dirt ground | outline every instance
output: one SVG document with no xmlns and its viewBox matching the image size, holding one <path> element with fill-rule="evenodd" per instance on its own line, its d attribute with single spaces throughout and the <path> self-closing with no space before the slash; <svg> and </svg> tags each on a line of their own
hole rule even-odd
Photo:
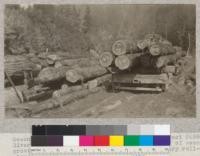
<svg viewBox="0 0 200 156">
<path fill-rule="evenodd" d="M 58 108 L 44 111 L 39 114 L 32 115 L 31 117 L 36 118 L 84 118 L 82 117 L 89 118 L 134 118 L 138 117 L 151 118 L 155 118 L 186 117 L 195 117 L 196 113 L 196 102 L 195 95 L 188 92 L 186 88 L 184 87 L 178 89 L 172 86 L 166 91 L 158 94 L 153 93 L 143 94 L 145 93 L 138 94 L 122 91 L 115 93 L 112 92 L 110 93 L 103 89 L 99 92 L 88 96 L 88 97 L 73 102 L 63 107 Z M 13 113 L 6 112 L 6 117 L 13 117 Z"/>
</svg>

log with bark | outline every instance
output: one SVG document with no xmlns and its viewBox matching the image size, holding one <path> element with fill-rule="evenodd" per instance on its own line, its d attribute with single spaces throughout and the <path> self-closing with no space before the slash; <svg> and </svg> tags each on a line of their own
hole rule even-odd
<svg viewBox="0 0 200 156">
<path fill-rule="evenodd" d="M 70 94 L 70 93 L 78 91 L 83 89 L 87 89 L 87 85 L 85 84 L 83 85 L 71 86 L 70 88 L 69 86 L 67 87 L 65 86 L 64 88 L 62 85 L 62 88 L 53 92 L 53 96 L 54 98 L 58 98 L 62 96 Z"/>
<path fill-rule="evenodd" d="M 78 67 L 67 71 L 66 74 L 66 79 L 68 82 L 75 83 L 79 81 L 83 81 L 89 79 L 90 79 L 103 75 L 107 73 L 107 70 L 103 67 L 99 65 L 95 65 L 97 66 L 85 67 Z"/>
<path fill-rule="evenodd" d="M 78 91 L 82 89 L 88 89 L 86 88 L 90 89 L 90 90 L 95 88 L 101 85 L 107 81 L 111 81 L 112 76 L 111 74 L 107 74 L 105 75 L 104 75 L 95 79 L 91 80 L 86 83 L 82 85 L 73 86 L 69 86 L 65 84 L 62 85 L 61 89 L 57 90 L 53 92 L 53 97 L 56 98 L 69 94 L 73 92 Z"/>
<path fill-rule="evenodd" d="M 112 52 L 116 55 L 118 56 L 121 55 L 128 53 L 132 53 L 133 52 L 138 51 L 136 43 L 134 41 L 124 40 L 118 40 L 114 42 L 112 46 Z"/>
<path fill-rule="evenodd" d="M 78 59 L 65 59 L 57 61 L 56 60 L 55 66 L 56 68 L 62 66 L 72 66 L 76 65 L 83 66 L 92 66 L 98 64 L 98 61 L 96 59 L 88 58 L 80 58 Z"/>
<path fill-rule="evenodd" d="M 40 67 L 43 68 L 48 67 L 49 64 L 48 64 L 47 60 L 41 59 L 37 57 L 32 57 L 28 59 L 35 64 L 42 66 Z"/>
<path fill-rule="evenodd" d="M 99 89 L 101 88 L 95 88 L 91 90 L 86 89 L 82 89 L 78 91 L 74 92 L 72 92 L 72 93 L 65 96 L 60 97 L 58 98 L 54 98 L 45 102 L 44 102 L 36 107 L 37 106 L 32 106 L 34 107 L 30 109 L 32 110 L 31 112 L 32 114 L 36 114 L 42 112 L 42 111 L 54 108 L 61 106 L 61 107 L 70 103 L 76 100 L 78 100 L 87 96 L 91 94 L 93 94 L 101 90 Z"/>
<path fill-rule="evenodd" d="M 23 95 L 26 101 L 37 101 L 49 98 L 52 96 L 53 91 L 51 90 L 37 92 L 33 90 L 24 90 L 23 93 Z"/>
<path fill-rule="evenodd" d="M 99 61 L 101 66 L 105 67 L 109 67 L 113 62 L 114 58 L 113 54 L 110 52 L 102 52 L 104 53 L 100 54 Z"/>
<path fill-rule="evenodd" d="M 176 51 L 173 47 L 173 46 L 167 44 L 157 43 L 159 44 L 154 44 L 149 47 L 149 53 L 153 56 L 165 55 L 174 54 L 176 53 Z"/>
<path fill-rule="evenodd" d="M 134 54 L 130 54 L 118 56 L 115 60 L 115 66 L 119 68 L 121 70 L 125 70 L 130 68 L 131 67 L 137 66 L 139 63 L 139 58 L 141 55 L 141 53 L 136 53 Z"/>
<path fill-rule="evenodd" d="M 34 76 L 38 74 L 41 69 L 41 67 L 36 64 L 35 64 L 30 61 L 29 60 L 26 56 L 12 55 L 6 55 L 5 57 L 4 68 L 6 72 L 7 72 L 9 76 L 19 76 L 23 78 L 23 72 L 28 70 L 32 71 Z"/>
<path fill-rule="evenodd" d="M 58 68 L 51 67 L 43 68 L 45 69 L 41 70 L 39 74 L 38 73 L 37 81 L 41 83 L 48 83 L 54 81 L 58 81 L 64 79 L 65 77 L 66 72 L 71 68 L 63 66 Z"/>
</svg>

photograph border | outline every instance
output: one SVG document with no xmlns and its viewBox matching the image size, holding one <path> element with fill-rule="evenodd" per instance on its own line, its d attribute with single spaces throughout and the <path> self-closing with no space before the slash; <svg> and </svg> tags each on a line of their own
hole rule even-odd
<svg viewBox="0 0 200 156">
<path fill-rule="evenodd" d="M 34 3 L 39 4 L 195 4 L 196 6 L 196 118 L 109 118 L 109 120 L 106 118 L 63 118 L 49 119 L 31 118 L 25 119 L 27 118 L 7 119 L 5 118 L 4 95 L 4 35 L 4 10 L 5 4 L 16 4 L 23 3 L 32 4 L 32 0 L 2 0 L 0 6 L 0 43 L 1 41 L 0 48 L 1 51 L 0 56 L 0 67 L 1 75 L 0 88 L 1 92 L 0 97 L 1 100 L 0 105 L 0 132 L 5 133 L 17 133 L 15 132 L 21 133 L 30 132 L 31 128 L 31 125 L 54 124 L 62 124 L 66 125 L 75 124 L 92 124 L 97 125 L 101 124 L 105 125 L 106 124 L 118 125 L 141 124 L 171 124 L 171 132 L 200 132 L 200 90 L 199 86 L 200 66 L 200 52 L 199 54 L 200 46 L 200 41 L 199 37 L 200 33 L 200 2 L 197 0 L 35 0 Z"/>
</svg>

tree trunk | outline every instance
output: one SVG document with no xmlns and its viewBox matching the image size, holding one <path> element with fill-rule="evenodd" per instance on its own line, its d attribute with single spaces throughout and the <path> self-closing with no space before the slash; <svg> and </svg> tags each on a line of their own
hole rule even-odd
<svg viewBox="0 0 200 156">
<path fill-rule="evenodd" d="M 94 66 L 88 67 L 79 68 L 81 67 L 73 69 L 67 71 L 66 74 L 66 80 L 72 83 L 75 83 L 81 80 L 83 81 L 89 79 L 97 77 L 105 74 L 106 72 L 107 74 L 107 70 L 104 68 L 98 65 Z"/>
<path fill-rule="evenodd" d="M 137 51 L 137 46 L 135 42 L 127 40 L 117 40 L 117 42 L 116 40 L 112 46 L 112 51 L 114 54 L 118 56 L 121 55 L 128 53 L 131 53 Z"/>
<path fill-rule="evenodd" d="M 100 54 L 99 61 L 101 66 L 105 67 L 109 67 L 113 62 L 114 58 L 113 54 L 110 52 L 102 52 L 104 53 Z"/>
<path fill-rule="evenodd" d="M 154 45 L 150 46 L 149 51 L 152 56 L 167 55 L 171 54 L 175 54 L 176 52 L 176 51 L 173 47 L 173 46 L 167 44 L 163 44 L 159 43 L 160 44 L 152 44 Z"/>
<path fill-rule="evenodd" d="M 62 66 L 62 67 L 57 68 L 51 67 L 43 68 L 45 69 L 41 70 L 37 78 L 37 80 L 41 83 L 48 83 L 53 81 L 57 81 L 61 80 L 65 78 L 65 73 L 71 68 L 67 67 Z"/>
<path fill-rule="evenodd" d="M 137 54 L 130 54 L 118 56 L 115 60 L 115 66 L 119 68 L 121 70 L 125 70 L 130 68 L 131 67 L 135 66 L 139 64 L 139 57 L 142 55 L 139 53 L 135 53 Z"/>
<path fill-rule="evenodd" d="M 33 108 L 31 108 L 32 112 L 32 114 L 36 114 L 41 112 L 42 111 L 54 108 L 61 106 L 67 105 L 68 104 L 74 101 L 85 97 L 89 95 L 90 94 L 96 93 L 96 92 L 100 91 L 100 88 L 96 88 L 92 90 L 84 89 L 80 90 L 76 92 L 74 92 L 65 96 L 60 97 L 58 98 L 54 98 L 46 102 L 41 104 L 36 107 L 37 106 L 33 106 Z"/>
</svg>

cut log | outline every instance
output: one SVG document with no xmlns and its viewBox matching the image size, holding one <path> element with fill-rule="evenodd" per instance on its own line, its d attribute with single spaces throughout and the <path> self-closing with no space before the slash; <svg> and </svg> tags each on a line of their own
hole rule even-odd
<svg viewBox="0 0 200 156">
<path fill-rule="evenodd" d="M 54 65 L 56 61 L 61 60 L 61 57 L 55 54 L 52 54 L 47 56 L 47 61 L 49 65 Z"/>
<path fill-rule="evenodd" d="M 147 40 L 140 40 L 138 41 L 137 42 L 137 47 L 141 50 L 143 50 L 148 47 L 148 45 L 146 41 Z"/>
<path fill-rule="evenodd" d="M 118 40 L 117 42 L 116 40 L 112 46 L 112 52 L 116 55 L 118 56 L 121 55 L 128 53 L 133 53 L 131 52 L 137 51 L 137 46 L 135 42 L 127 40 Z"/>
<path fill-rule="evenodd" d="M 51 67 L 43 68 L 45 69 L 41 70 L 37 78 L 37 80 L 41 83 L 48 83 L 53 81 L 57 81 L 61 80 L 65 78 L 65 73 L 71 68 L 67 67 L 62 66 L 62 67 L 57 68 Z"/>
<path fill-rule="evenodd" d="M 176 52 L 177 51 L 173 48 L 174 47 L 167 44 L 163 44 L 159 43 L 160 44 L 154 44 L 150 46 L 149 51 L 152 56 L 167 55 L 171 54 L 175 54 Z"/>
<path fill-rule="evenodd" d="M 99 77 L 93 80 L 89 81 L 88 81 L 87 85 L 88 83 L 88 89 L 92 89 L 97 87 L 103 84 L 107 81 L 111 81 L 112 77 L 112 74 L 106 74 L 106 75 Z"/>
<path fill-rule="evenodd" d="M 79 68 L 81 67 L 73 69 L 67 71 L 66 74 L 66 80 L 72 83 L 75 83 L 81 80 L 83 81 L 89 79 L 97 77 L 103 75 L 107 73 L 107 70 L 104 68 L 98 65 L 94 66 L 88 67 Z"/>
<path fill-rule="evenodd" d="M 48 64 L 47 60 L 44 60 L 37 57 L 32 57 L 31 56 L 30 61 L 35 64 L 41 65 L 42 68 L 44 68 L 48 66 Z"/>
<path fill-rule="evenodd" d="M 57 98 L 71 93 L 77 91 L 81 90 L 82 89 L 86 89 L 86 88 L 90 89 L 90 90 L 95 88 L 101 85 L 105 82 L 107 81 L 111 81 L 112 75 L 110 74 L 106 74 L 106 75 L 99 77 L 93 80 L 89 81 L 85 84 L 81 85 L 73 86 L 70 87 L 64 84 L 65 85 L 62 85 L 61 89 L 57 90 L 53 92 L 53 97 Z"/>
<path fill-rule="evenodd" d="M 26 101 L 38 101 L 42 99 L 46 99 L 52 96 L 53 91 L 52 90 L 44 91 L 36 92 L 32 90 L 26 90 L 28 91 L 23 91 L 23 95 L 24 95 Z"/>
<path fill-rule="evenodd" d="M 96 88 L 92 90 L 84 89 L 80 90 L 76 92 L 74 92 L 68 95 L 60 97 L 61 98 L 55 98 L 43 103 L 42 104 L 37 106 L 38 107 L 32 106 L 34 107 L 30 110 L 32 110 L 32 114 L 36 114 L 41 112 L 42 111 L 54 108 L 61 106 L 67 105 L 68 104 L 74 101 L 85 97 L 91 94 L 93 94 L 101 90 L 99 89 L 101 88 Z"/>
<path fill-rule="evenodd" d="M 176 62 L 176 55 L 165 55 L 167 56 L 162 56 L 158 57 L 156 63 L 156 67 L 159 68 L 163 67 L 167 65 L 174 65 Z"/>
<path fill-rule="evenodd" d="M 105 67 L 109 67 L 113 62 L 114 58 L 113 54 L 110 52 L 102 52 L 104 53 L 100 54 L 99 61 L 101 66 Z"/>
<path fill-rule="evenodd" d="M 147 34 L 144 39 L 148 46 L 149 47 L 150 47 L 155 44 L 158 44 L 162 39 L 162 37 L 158 34 Z"/>
<path fill-rule="evenodd" d="M 87 85 L 76 85 L 78 86 L 66 87 L 67 88 L 63 87 L 59 90 L 57 90 L 53 92 L 53 96 L 54 98 L 58 98 L 62 96 L 70 94 L 70 93 L 84 89 L 87 89 Z"/>
<path fill-rule="evenodd" d="M 6 55 L 5 58 L 4 66 L 5 68 L 4 67 L 5 70 L 9 76 L 19 76 L 23 77 L 23 71 L 29 70 L 33 71 L 33 75 L 37 75 L 40 69 L 40 67 L 30 61 L 29 61 L 27 57 L 23 56 Z"/>
<path fill-rule="evenodd" d="M 139 64 L 139 58 L 141 55 L 140 53 L 136 53 L 134 54 L 130 54 L 118 56 L 115 60 L 115 63 L 116 67 L 117 67 L 121 70 L 125 70 L 131 68 L 129 67 L 133 67 Z"/>
<path fill-rule="evenodd" d="M 166 45 L 173 46 L 171 42 L 165 39 L 163 39 L 159 42 Z"/>
<path fill-rule="evenodd" d="M 92 66 L 98 64 L 98 61 L 94 59 L 88 58 L 82 58 L 78 59 L 64 59 L 56 62 L 55 65 L 56 68 L 62 66 L 72 66 L 76 65 L 83 66 Z"/>
<path fill-rule="evenodd" d="M 165 66 L 162 70 L 163 73 L 170 73 L 175 74 L 177 69 L 176 70 L 176 66 L 172 65 L 169 65 Z"/>
</svg>

